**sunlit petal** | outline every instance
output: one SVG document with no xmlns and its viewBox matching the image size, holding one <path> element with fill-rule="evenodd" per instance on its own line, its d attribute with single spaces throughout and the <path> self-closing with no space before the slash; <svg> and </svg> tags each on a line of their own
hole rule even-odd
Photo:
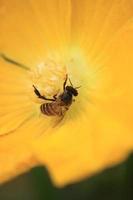
<svg viewBox="0 0 133 200">
<path fill-rule="evenodd" d="M 81 179 L 91 175 L 109 166 L 116 164 L 124 159 L 132 149 L 133 144 L 132 129 L 133 98 L 132 91 L 133 87 L 132 76 L 133 72 L 132 68 L 133 62 L 132 54 L 133 46 L 133 14 L 132 12 L 133 4 L 131 0 L 115 0 L 111 1 L 99 0 L 57 0 L 50 1 L 46 0 L 25 0 L 20 2 L 16 0 L 8 1 L 1 0 L 0 5 L 0 31 L 1 35 L 0 42 L 0 153 L 0 172 L 1 182 L 10 178 L 32 166 L 42 163 L 47 167 L 55 184 L 61 186 Z M 35 87 L 42 97 L 47 96 L 53 98 L 54 95 L 63 93 L 63 83 L 68 73 L 68 80 L 67 85 L 73 85 L 73 87 L 78 87 L 78 95 L 63 118 L 48 116 L 40 110 L 40 105 L 46 103 L 35 91 Z"/>
</svg>

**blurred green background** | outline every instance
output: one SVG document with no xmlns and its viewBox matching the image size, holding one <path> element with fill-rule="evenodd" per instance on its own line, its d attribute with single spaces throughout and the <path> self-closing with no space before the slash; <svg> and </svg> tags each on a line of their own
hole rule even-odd
<svg viewBox="0 0 133 200">
<path fill-rule="evenodd" d="M 104 200 L 133 200 L 133 154 L 128 157 L 128 158 L 125 162 L 112 168 L 106 170 L 90 178 L 85 180 L 78 183 L 69 185 L 63 188 L 56 188 L 52 183 L 48 174 L 46 170 L 42 167 L 33 168 L 29 173 L 22 175 L 9 182 L 5 184 L 0 186 L 0 200 L 89 200 L 101 199 Z"/>
</svg>

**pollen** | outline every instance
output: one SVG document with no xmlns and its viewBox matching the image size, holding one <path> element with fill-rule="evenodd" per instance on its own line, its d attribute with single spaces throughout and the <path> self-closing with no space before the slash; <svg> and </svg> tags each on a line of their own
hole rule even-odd
<svg viewBox="0 0 133 200">
<path fill-rule="evenodd" d="M 33 95 L 35 96 L 33 91 L 33 87 L 31 86 L 35 85 L 37 87 L 41 94 L 42 95 L 49 97 L 51 97 L 56 94 L 60 92 L 61 92 L 63 83 L 65 79 L 67 72 L 67 66 L 60 62 L 57 62 L 51 59 L 47 59 L 46 61 L 40 63 L 29 73 L 31 90 L 32 90 L 32 97 Z M 38 104 L 40 101 L 40 99 L 38 99 Z M 37 100 L 37 97 L 35 97 L 36 99 L 34 100 Z"/>
</svg>

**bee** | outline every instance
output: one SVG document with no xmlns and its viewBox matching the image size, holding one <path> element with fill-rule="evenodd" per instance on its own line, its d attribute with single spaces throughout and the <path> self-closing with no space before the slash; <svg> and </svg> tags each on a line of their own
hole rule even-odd
<svg viewBox="0 0 133 200">
<path fill-rule="evenodd" d="M 33 85 L 35 94 L 36 94 L 38 98 L 49 101 L 51 102 L 41 104 L 40 109 L 43 114 L 49 116 L 56 116 L 63 117 L 68 109 L 69 109 L 72 104 L 73 101 L 76 101 L 72 98 L 78 96 L 78 92 L 77 90 L 79 87 L 74 88 L 70 79 L 69 79 L 71 86 L 66 85 L 68 79 L 68 75 L 66 75 L 66 78 L 63 84 L 63 91 L 60 95 L 56 94 L 52 97 L 54 98 L 48 98 L 46 97 L 41 95 L 37 88 Z"/>
</svg>

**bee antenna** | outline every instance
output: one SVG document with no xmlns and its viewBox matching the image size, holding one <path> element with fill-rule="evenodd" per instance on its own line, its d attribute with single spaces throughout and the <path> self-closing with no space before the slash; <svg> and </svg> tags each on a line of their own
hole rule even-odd
<svg viewBox="0 0 133 200">
<path fill-rule="evenodd" d="M 69 81 L 72 87 L 73 87 L 73 85 L 69 77 Z"/>
<path fill-rule="evenodd" d="M 78 89 L 82 86 L 77 86 L 79 87 L 75 87 L 75 89 Z"/>
</svg>

